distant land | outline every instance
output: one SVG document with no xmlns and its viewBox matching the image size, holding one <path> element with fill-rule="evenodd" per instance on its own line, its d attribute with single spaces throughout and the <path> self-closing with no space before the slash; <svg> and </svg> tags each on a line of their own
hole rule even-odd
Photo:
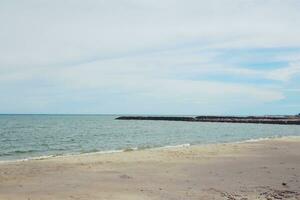
<svg viewBox="0 0 300 200">
<path fill-rule="evenodd" d="M 259 116 L 198 116 L 194 117 L 178 116 L 122 116 L 115 118 L 118 120 L 144 120 L 177 121 L 198 122 L 213 122 L 234 123 L 247 123 L 268 124 L 272 124 L 293 125 L 300 125 L 300 114 L 296 115 L 285 115 L 275 116 L 271 115 Z"/>
</svg>

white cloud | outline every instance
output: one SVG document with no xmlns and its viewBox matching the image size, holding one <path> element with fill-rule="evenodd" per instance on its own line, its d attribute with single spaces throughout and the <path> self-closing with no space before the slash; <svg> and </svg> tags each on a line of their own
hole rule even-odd
<svg viewBox="0 0 300 200">
<path fill-rule="evenodd" d="M 144 51 L 153 51 L 157 49 L 170 48 L 185 44 L 197 44 L 203 48 L 262 47 L 269 47 L 296 46 L 300 45 L 300 26 L 299 1 L 291 0 L 284 1 L 274 0 L 235 1 L 237 0 L 211 1 L 199 0 L 181 1 L 151 1 L 142 0 L 98 1 L 94 0 L 84 1 L 38 1 L 30 0 L 23 2 L 9 0 L 11 1 L 1 1 L 0 10 L 0 22 L 1 26 L 0 39 L 0 63 L 2 67 L 41 65 L 72 63 L 96 58 L 115 56 Z"/>
<path fill-rule="evenodd" d="M 10 94 L 12 99 L 17 97 L 19 88 L 26 87 L 35 91 L 28 102 L 48 102 L 46 103 L 37 103 L 42 109 L 55 102 L 55 98 L 67 100 L 77 98 L 76 94 L 92 90 L 96 95 L 89 98 L 98 99 L 97 92 L 106 95 L 125 93 L 131 100 L 139 98 L 165 102 L 173 101 L 184 103 L 225 106 L 226 102 L 233 104 L 242 105 L 246 103 L 254 105 L 277 101 L 286 98 L 281 82 L 271 85 L 264 83 L 228 82 L 208 77 L 213 76 L 229 78 L 273 80 L 288 82 L 299 74 L 299 54 L 293 53 L 272 58 L 292 63 L 288 67 L 263 69 L 240 67 L 237 62 L 227 63 L 220 58 L 227 49 L 238 49 L 296 47 L 300 47 L 300 2 L 295 0 L 258 0 L 248 1 L 226 0 L 222 1 L 216 0 L 163 1 L 131 0 L 107 1 L 101 0 L 73 1 L 61 0 L 43 1 L 29 0 L 25 2 L 12 0 L 0 2 L 0 90 L 6 90 L 7 86 L 16 87 Z M 236 61 L 245 59 L 233 54 L 232 59 Z M 43 91 L 41 83 L 51 87 Z M 8 95 L 3 93 L 2 99 Z"/>
<path fill-rule="evenodd" d="M 292 63 L 287 67 L 285 67 L 273 70 L 268 73 L 266 77 L 270 79 L 282 81 L 288 81 L 298 75 L 300 75 L 300 63 Z"/>
</svg>

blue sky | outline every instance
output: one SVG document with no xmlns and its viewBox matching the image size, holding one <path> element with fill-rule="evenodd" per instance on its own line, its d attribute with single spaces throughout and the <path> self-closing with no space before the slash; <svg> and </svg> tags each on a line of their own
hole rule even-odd
<svg viewBox="0 0 300 200">
<path fill-rule="evenodd" d="M 296 0 L 208 0 L 163 0 L 118 0 L 114 1 L 94 0 L 81 1 L 77 0 L 45 0 L 41 1 L 35 0 L 20 1 L 14 0 L 1 0 L 0 8 L 0 113 L 27 113 L 144 114 L 239 114 L 243 115 L 262 114 L 296 114 L 300 111 L 300 1 Z"/>
</svg>

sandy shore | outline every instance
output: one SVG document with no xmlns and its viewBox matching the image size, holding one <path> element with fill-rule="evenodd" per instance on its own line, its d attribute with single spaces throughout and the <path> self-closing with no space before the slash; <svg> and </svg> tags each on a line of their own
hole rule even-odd
<svg viewBox="0 0 300 200">
<path fill-rule="evenodd" d="M 300 199 L 300 138 L 294 137 L 236 144 L 207 145 L 166 149 L 147 150 L 110 154 L 94 154 L 17 162 L 4 163 L 0 164 L 0 199 L 4 200 L 77 199 L 128 199 L 132 200 L 155 199 L 227 199 L 231 200 L 262 199 Z"/>
</svg>

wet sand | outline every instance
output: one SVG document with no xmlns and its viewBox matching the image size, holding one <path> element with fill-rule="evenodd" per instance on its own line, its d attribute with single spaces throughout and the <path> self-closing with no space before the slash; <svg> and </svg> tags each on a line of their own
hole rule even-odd
<svg viewBox="0 0 300 200">
<path fill-rule="evenodd" d="M 0 163 L 0 200 L 19 200 L 80 199 L 128 199 L 132 200 L 155 199 L 168 199 L 172 200 L 191 199 L 224 199 L 235 200 L 258 199 L 287 199 L 300 200 L 300 137 L 294 137 L 236 144 L 229 144 L 207 145 L 175 148 L 146 150 L 109 154 L 92 154 L 76 156 L 61 157 L 39 160 L 35 160 L 4 163 Z"/>
</svg>

